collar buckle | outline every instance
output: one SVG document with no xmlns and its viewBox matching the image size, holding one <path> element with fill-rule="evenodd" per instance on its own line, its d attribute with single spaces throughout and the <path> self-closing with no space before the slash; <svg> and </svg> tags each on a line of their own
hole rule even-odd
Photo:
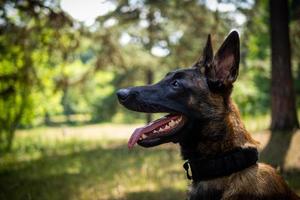
<svg viewBox="0 0 300 200">
<path fill-rule="evenodd" d="M 189 168 L 191 168 L 190 165 L 189 161 L 186 161 L 183 165 L 184 170 L 185 168 L 187 178 L 190 180 L 192 180 L 192 177 L 189 173 Z"/>
</svg>

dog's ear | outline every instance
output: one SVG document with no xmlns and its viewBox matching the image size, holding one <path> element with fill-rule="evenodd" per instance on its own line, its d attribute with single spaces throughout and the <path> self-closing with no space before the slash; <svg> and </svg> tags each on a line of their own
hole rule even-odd
<svg viewBox="0 0 300 200">
<path fill-rule="evenodd" d="M 233 82 L 237 79 L 239 67 L 240 51 L 240 47 L 239 36 L 237 32 L 233 30 L 227 37 L 217 52 L 214 58 L 213 59 L 212 64 L 209 68 L 209 70 L 206 70 L 206 77 L 211 81 L 216 83 L 221 87 L 225 88 L 232 85 Z"/>
<path fill-rule="evenodd" d="M 212 62 L 213 58 L 213 51 L 211 39 L 211 35 L 209 33 L 207 40 L 206 45 L 203 51 L 202 60 L 202 61 L 205 65 L 209 65 Z"/>
<path fill-rule="evenodd" d="M 212 46 L 211 37 L 209 33 L 207 40 L 205 47 L 204 47 L 202 55 L 197 61 L 194 65 L 194 67 L 196 67 L 200 69 L 202 68 L 204 69 L 212 62 L 213 58 L 213 50 Z"/>
</svg>

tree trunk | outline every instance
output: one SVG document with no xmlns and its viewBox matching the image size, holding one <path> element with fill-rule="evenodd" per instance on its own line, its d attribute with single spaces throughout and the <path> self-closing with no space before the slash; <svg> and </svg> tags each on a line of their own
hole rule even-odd
<svg viewBox="0 0 300 200">
<path fill-rule="evenodd" d="M 69 87 L 68 85 L 64 85 L 62 91 L 63 91 L 62 100 L 61 98 L 61 103 L 63 107 L 63 113 L 66 118 L 66 122 L 69 123 L 71 123 L 71 119 L 70 116 L 72 112 L 72 108 L 70 106 L 67 97 L 68 99 L 68 95 Z"/>
<path fill-rule="evenodd" d="M 153 83 L 153 71 L 151 69 L 147 69 L 149 70 L 146 70 L 146 83 L 149 85 Z M 147 124 L 148 122 L 149 124 L 152 120 L 152 116 L 151 114 L 147 114 L 146 117 Z"/>
<path fill-rule="evenodd" d="M 271 59 L 272 67 L 272 75 L 271 88 L 272 98 L 271 103 L 272 115 L 271 130 L 291 130 L 299 127 L 297 116 L 295 100 L 295 94 L 293 84 L 293 79 L 291 69 L 291 56 L 289 34 L 289 21 L 288 0 L 270 0 L 270 13 L 271 35 L 271 41 L 272 61 Z"/>
<path fill-rule="evenodd" d="M 44 116 L 44 123 L 47 127 L 48 126 L 52 125 L 51 120 L 50 114 L 46 111 L 45 115 Z"/>
</svg>

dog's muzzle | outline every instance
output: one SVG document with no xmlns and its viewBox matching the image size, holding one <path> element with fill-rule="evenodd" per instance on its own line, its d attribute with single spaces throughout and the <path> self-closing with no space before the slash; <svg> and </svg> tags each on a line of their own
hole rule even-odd
<svg viewBox="0 0 300 200">
<path fill-rule="evenodd" d="M 129 89 L 119 89 L 117 92 L 118 99 L 122 102 L 127 101 L 125 100 L 129 97 L 130 91 Z"/>
</svg>

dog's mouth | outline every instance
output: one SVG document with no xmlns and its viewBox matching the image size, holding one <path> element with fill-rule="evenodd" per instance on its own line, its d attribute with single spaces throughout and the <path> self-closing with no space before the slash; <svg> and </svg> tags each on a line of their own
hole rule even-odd
<svg viewBox="0 0 300 200">
<path fill-rule="evenodd" d="M 136 129 L 131 136 L 128 142 L 128 148 L 133 148 L 136 143 L 144 147 L 150 147 L 158 145 L 167 142 L 171 141 L 177 134 L 176 133 L 186 124 L 187 120 L 187 119 L 184 115 L 178 114 L 169 114 L 161 118 L 151 122 L 148 124 L 142 127 Z"/>
</svg>

